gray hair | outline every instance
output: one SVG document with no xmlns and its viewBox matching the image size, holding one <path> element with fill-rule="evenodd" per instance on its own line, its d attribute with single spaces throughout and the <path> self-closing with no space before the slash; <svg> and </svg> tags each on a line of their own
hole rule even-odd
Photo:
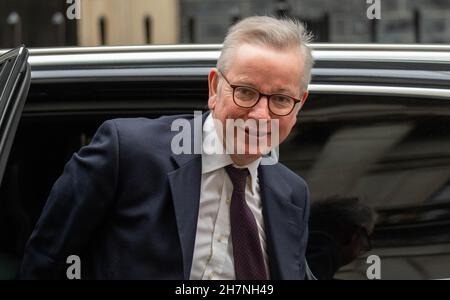
<svg viewBox="0 0 450 300">
<path fill-rule="evenodd" d="M 311 34 L 307 32 L 301 22 L 293 19 L 278 19 L 266 16 L 255 16 L 244 19 L 231 27 L 224 41 L 222 51 L 217 63 L 217 68 L 225 73 L 230 67 L 232 52 L 238 47 L 244 43 L 261 45 L 281 50 L 297 47 L 299 48 L 304 57 L 304 72 L 302 78 L 300 78 L 303 90 L 307 90 L 308 85 L 311 79 L 311 71 L 314 61 L 310 49 L 307 44 L 311 42 L 312 38 Z"/>
</svg>

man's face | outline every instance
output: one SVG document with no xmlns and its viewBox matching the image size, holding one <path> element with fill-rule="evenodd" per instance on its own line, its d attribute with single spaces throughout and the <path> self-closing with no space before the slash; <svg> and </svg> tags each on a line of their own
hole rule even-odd
<svg viewBox="0 0 450 300">
<path fill-rule="evenodd" d="M 208 105 L 214 118 L 223 123 L 223 136 L 226 136 L 225 127 L 227 119 L 235 120 L 240 119 L 246 121 L 252 119 L 258 122 L 268 122 L 268 130 L 262 132 L 258 131 L 257 139 L 264 138 L 270 142 L 273 134 L 270 129 L 271 122 L 278 119 L 279 135 L 279 144 L 286 139 L 296 122 L 297 114 L 307 97 L 307 92 L 301 90 L 300 78 L 302 78 L 304 67 L 303 57 L 298 48 L 280 50 L 254 45 L 244 44 L 235 50 L 228 70 L 223 74 L 232 85 L 237 85 L 251 87 L 264 94 L 283 94 L 298 99 L 302 99 L 302 102 L 297 104 L 291 113 L 285 116 L 277 116 L 269 111 L 267 97 L 262 96 L 260 100 L 253 108 L 243 108 L 236 105 L 233 100 L 233 88 L 221 77 L 216 69 L 212 69 L 209 75 L 209 96 Z M 237 164 L 236 160 L 248 163 L 261 156 L 262 149 L 255 154 L 248 154 L 253 152 L 248 152 L 248 146 L 249 139 L 246 139 L 245 154 L 231 156 Z M 273 147 L 278 145 L 268 145 Z"/>
</svg>

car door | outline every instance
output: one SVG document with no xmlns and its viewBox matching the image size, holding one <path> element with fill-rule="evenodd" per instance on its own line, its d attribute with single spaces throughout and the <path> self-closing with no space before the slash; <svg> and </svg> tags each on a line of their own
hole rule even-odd
<svg viewBox="0 0 450 300">
<path fill-rule="evenodd" d="M 23 45 L 0 56 L 0 184 L 1 184 L 11 148 L 19 121 L 29 89 L 31 76 L 30 67 L 28 60 L 28 51 Z"/>
</svg>

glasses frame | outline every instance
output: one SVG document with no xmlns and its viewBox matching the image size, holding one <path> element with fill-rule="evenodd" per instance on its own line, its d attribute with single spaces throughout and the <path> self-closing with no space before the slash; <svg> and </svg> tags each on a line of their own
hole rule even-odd
<svg viewBox="0 0 450 300">
<path fill-rule="evenodd" d="M 251 87 L 243 85 L 235 85 L 230 83 L 229 81 L 219 69 L 218 72 L 224 79 L 233 90 L 233 101 L 238 107 L 250 109 L 257 105 L 263 96 L 267 97 L 268 101 L 267 104 L 269 111 L 273 114 L 277 116 L 286 116 L 290 114 L 294 109 L 297 103 L 303 102 L 302 101 L 302 99 L 297 99 L 293 97 L 283 94 L 267 94 L 261 93 L 258 89 Z M 277 96 L 275 95 L 287 97 L 293 100 L 294 104 L 289 112 L 285 114 L 278 114 L 272 111 L 270 107 L 270 98 L 273 96 Z M 237 88 L 247 88 L 253 90 L 258 94 L 258 98 L 253 105 L 249 106 L 243 106 L 238 104 L 235 99 L 235 92 Z"/>
</svg>

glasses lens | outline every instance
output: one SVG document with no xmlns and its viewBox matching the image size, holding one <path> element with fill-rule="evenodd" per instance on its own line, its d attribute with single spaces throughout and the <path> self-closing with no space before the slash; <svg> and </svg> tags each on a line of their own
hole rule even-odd
<svg viewBox="0 0 450 300">
<path fill-rule="evenodd" d="M 247 87 L 236 87 L 234 94 L 234 97 L 237 104 L 243 107 L 252 107 L 258 99 L 259 97 L 259 93 L 255 90 L 251 88 Z"/>
<path fill-rule="evenodd" d="M 285 115 L 289 114 L 292 110 L 295 104 L 295 101 L 291 98 L 287 96 L 283 95 L 273 95 L 270 97 L 269 106 L 270 110 L 275 114 L 280 115 Z"/>
</svg>

